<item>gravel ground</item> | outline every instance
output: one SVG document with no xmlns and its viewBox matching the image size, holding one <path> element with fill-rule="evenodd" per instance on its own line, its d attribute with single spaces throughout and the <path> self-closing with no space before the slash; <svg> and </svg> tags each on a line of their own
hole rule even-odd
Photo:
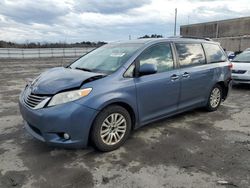
<svg viewBox="0 0 250 188">
<path fill-rule="evenodd" d="M 124 146 L 115 151 L 107 153 L 100 153 L 91 148 L 83 150 L 68 150 L 50 147 L 34 139 L 25 132 L 17 104 L 18 96 L 25 84 L 25 78 L 33 78 L 47 68 L 68 64 L 73 59 L 44 59 L 40 60 L 12 61 L 0 60 L 0 184 L 0 188 L 11 187 L 66 187 L 141 187 L 145 188 L 150 187 L 191 187 L 207 188 L 216 187 L 250 187 L 250 90 L 250 86 L 240 86 L 234 87 L 229 98 L 216 112 L 208 113 L 200 109 L 184 113 L 165 120 L 150 124 L 134 132 Z M 219 179 L 227 181 L 228 185 L 222 185 L 218 183 Z"/>
</svg>

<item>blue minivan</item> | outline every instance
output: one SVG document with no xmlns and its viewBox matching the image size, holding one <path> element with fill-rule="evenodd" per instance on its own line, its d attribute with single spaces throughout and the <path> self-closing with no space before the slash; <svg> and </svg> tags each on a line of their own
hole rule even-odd
<svg viewBox="0 0 250 188">
<path fill-rule="evenodd" d="M 132 41 L 110 43 L 94 50 L 78 59 L 70 65 L 66 67 L 53 68 L 44 72 L 32 82 L 27 84 L 19 99 L 20 111 L 24 120 L 26 130 L 36 138 L 51 145 L 75 148 L 83 148 L 91 144 L 101 151 L 110 151 L 118 148 L 125 142 L 131 131 L 151 122 L 199 107 L 204 107 L 209 111 L 216 111 L 222 101 L 226 99 L 231 86 L 231 65 L 224 51 L 218 43 L 204 39 L 176 38 L 168 38 L 166 39 L 143 39 Z"/>
</svg>

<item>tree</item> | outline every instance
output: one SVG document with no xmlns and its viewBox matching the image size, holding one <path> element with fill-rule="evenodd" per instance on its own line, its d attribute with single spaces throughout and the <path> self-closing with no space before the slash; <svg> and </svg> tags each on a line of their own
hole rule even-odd
<svg viewBox="0 0 250 188">
<path fill-rule="evenodd" d="M 0 48 L 63 48 L 80 47 L 98 47 L 103 45 L 107 43 L 102 41 L 94 42 L 87 41 L 72 43 L 59 42 L 53 43 L 45 42 L 39 43 L 41 42 L 31 42 L 27 41 L 24 43 L 19 44 L 19 43 L 8 42 L 4 41 L 0 41 Z"/>
<path fill-rule="evenodd" d="M 139 39 L 148 38 L 163 38 L 163 36 L 161 35 L 155 34 L 151 34 L 151 36 L 149 35 L 145 35 L 141 37 L 139 37 Z"/>
</svg>

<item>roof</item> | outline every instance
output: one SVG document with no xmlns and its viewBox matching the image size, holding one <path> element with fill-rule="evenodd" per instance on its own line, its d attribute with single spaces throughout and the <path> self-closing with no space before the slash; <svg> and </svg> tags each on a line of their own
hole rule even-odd
<svg viewBox="0 0 250 188">
<path fill-rule="evenodd" d="M 208 42 L 217 43 L 217 42 L 209 40 L 210 39 L 203 38 L 205 39 L 201 38 L 189 37 L 175 36 L 177 37 L 161 38 L 150 38 L 142 39 L 130 40 L 122 41 L 112 42 L 111 44 L 129 44 L 145 44 L 161 42 L 173 42 L 177 41 L 194 42 Z"/>
</svg>

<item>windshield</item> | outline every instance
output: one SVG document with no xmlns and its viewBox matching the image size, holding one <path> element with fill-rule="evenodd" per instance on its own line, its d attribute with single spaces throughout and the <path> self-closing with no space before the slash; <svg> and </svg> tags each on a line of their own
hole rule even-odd
<svg viewBox="0 0 250 188">
<path fill-rule="evenodd" d="M 114 72 L 124 64 L 142 45 L 143 44 L 135 44 L 129 43 L 131 44 L 108 44 L 101 47 L 87 54 L 76 61 L 71 65 L 70 64 L 70 68 L 80 69 L 81 70 L 93 72 L 98 72 L 108 74 L 110 74 Z"/>
<path fill-rule="evenodd" d="M 245 51 L 235 57 L 232 61 L 235 62 L 241 62 L 250 63 L 250 51 Z"/>
</svg>

